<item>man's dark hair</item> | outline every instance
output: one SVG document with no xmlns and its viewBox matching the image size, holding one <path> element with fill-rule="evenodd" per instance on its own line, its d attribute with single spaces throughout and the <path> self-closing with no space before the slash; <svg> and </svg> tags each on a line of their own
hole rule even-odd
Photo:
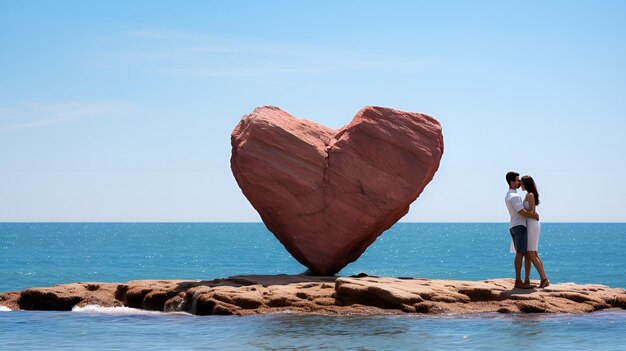
<svg viewBox="0 0 626 351">
<path fill-rule="evenodd" d="M 516 177 L 520 176 L 519 175 L 519 173 L 512 171 L 511 171 L 506 174 L 506 178 L 507 184 L 510 184 L 510 182 L 515 181 Z"/>
</svg>

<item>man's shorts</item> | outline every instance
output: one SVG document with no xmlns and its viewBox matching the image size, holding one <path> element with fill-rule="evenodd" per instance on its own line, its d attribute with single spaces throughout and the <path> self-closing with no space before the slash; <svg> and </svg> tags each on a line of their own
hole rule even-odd
<svg viewBox="0 0 626 351">
<path fill-rule="evenodd" d="M 527 251 L 527 238 L 528 240 L 527 230 L 526 226 L 519 225 L 509 229 L 512 237 L 516 252 L 519 254 L 525 254 Z"/>
</svg>

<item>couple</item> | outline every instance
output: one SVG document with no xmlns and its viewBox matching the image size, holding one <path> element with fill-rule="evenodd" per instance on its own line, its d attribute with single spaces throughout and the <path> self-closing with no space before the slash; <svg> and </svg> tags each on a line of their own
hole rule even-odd
<svg viewBox="0 0 626 351">
<path fill-rule="evenodd" d="M 537 253 L 540 228 L 539 217 L 535 209 L 539 202 L 539 195 L 533 179 L 529 176 L 523 176 L 520 181 L 519 173 L 510 171 L 506 175 L 506 180 L 509 186 L 509 189 L 506 195 L 505 202 L 510 215 L 510 223 L 509 227 L 512 238 L 512 244 L 516 254 L 514 262 L 515 270 L 515 288 L 530 289 L 534 287 L 530 282 L 529 278 L 531 261 L 533 263 L 541 278 L 539 288 L 544 288 L 551 285 L 545 273 L 542 262 Z M 523 202 L 517 190 L 521 185 L 522 190 L 528 192 Z M 521 272 L 522 262 L 525 257 L 525 279 L 522 283 L 521 276 Z"/>
</svg>

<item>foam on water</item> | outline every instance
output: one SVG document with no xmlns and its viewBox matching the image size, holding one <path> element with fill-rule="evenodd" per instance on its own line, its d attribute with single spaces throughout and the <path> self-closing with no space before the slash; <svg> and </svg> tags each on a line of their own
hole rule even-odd
<svg viewBox="0 0 626 351">
<path fill-rule="evenodd" d="M 11 309 L 5 306 L 1 306 L 0 304 L 0 312 L 5 311 L 11 311 Z"/>
<path fill-rule="evenodd" d="M 171 312 L 151 311 L 133 308 L 127 307 L 106 307 L 98 305 L 87 305 L 83 307 L 75 306 L 72 308 L 72 312 L 83 313 L 113 314 L 128 314 L 133 315 L 138 314 L 147 315 L 160 315 L 164 314 L 171 315 L 191 315 L 185 312 Z"/>
</svg>

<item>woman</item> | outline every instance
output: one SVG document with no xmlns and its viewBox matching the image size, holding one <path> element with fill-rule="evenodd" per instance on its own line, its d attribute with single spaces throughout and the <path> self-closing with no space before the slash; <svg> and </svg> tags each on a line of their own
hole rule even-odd
<svg viewBox="0 0 626 351">
<path fill-rule="evenodd" d="M 530 272 L 531 260 L 541 277 L 539 288 L 544 288 L 550 285 L 550 282 L 547 277 L 544 270 L 543 264 L 537 253 L 538 249 L 538 243 L 541 226 L 538 220 L 527 218 L 527 227 L 528 239 L 527 244 L 528 259 L 525 260 L 525 279 L 524 284 L 529 286 L 530 282 L 529 278 Z M 527 192 L 526 196 L 523 202 L 523 206 L 527 211 L 534 212 L 537 205 L 539 205 L 539 195 L 534 181 L 532 177 L 527 175 L 520 178 L 522 190 Z"/>
</svg>

